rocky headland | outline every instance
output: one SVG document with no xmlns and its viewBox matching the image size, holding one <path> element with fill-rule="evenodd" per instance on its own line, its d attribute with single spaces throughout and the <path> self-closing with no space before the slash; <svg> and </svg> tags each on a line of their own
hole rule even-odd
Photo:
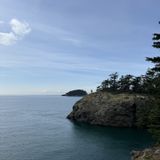
<svg viewBox="0 0 160 160">
<path fill-rule="evenodd" d="M 72 112 L 66 117 L 69 119 L 75 121 L 88 123 L 94 125 L 110 126 L 115 127 L 140 127 L 147 128 L 148 124 L 148 114 L 151 110 L 152 107 L 153 109 L 152 102 L 152 98 L 144 95 L 132 94 L 112 94 L 107 92 L 99 91 L 99 92 L 88 94 L 90 95 L 84 96 L 84 97 L 74 104 Z M 147 149 L 142 150 L 144 151 L 132 151 L 131 156 L 132 156 L 132 160 L 160 160 L 160 147 L 156 146 L 158 147 L 154 147 Z"/>
<path fill-rule="evenodd" d="M 97 92 L 88 95 L 84 97 L 80 100 L 73 106 L 73 110 L 67 117 L 68 119 L 81 122 L 86 122 L 95 125 L 109 126 L 118 127 L 133 127 L 138 126 L 137 121 L 142 118 L 141 115 L 146 109 L 145 110 L 146 105 L 148 102 L 148 98 L 145 96 L 140 95 L 124 94 L 113 94 L 105 92 Z M 141 125 L 145 125 L 145 120 L 141 119 L 139 123 L 144 123 Z"/>
</svg>

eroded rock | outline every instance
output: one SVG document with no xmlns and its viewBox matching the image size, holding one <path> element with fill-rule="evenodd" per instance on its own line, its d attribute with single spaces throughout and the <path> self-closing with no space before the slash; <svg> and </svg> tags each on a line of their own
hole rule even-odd
<svg viewBox="0 0 160 160">
<path fill-rule="evenodd" d="M 143 96 L 134 95 L 128 94 L 112 94 L 104 92 L 98 92 L 87 95 L 80 100 L 73 106 L 73 111 L 66 117 L 69 119 L 81 122 L 85 122 L 96 125 L 110 126 L 119 127 L 134 127 L 136 124 L 136 116 L 137 111 L 141 110 L 141 107 L 145 106 L 146 100 L 147 99 Z"/>
<path fill-rule="evenodd" d="M 132 160 L 160 160 L 160 146 L 156 146 L 156 147 L 149 148 L 142 151 L 133 151 L 132 154 Z"/>
</svg>

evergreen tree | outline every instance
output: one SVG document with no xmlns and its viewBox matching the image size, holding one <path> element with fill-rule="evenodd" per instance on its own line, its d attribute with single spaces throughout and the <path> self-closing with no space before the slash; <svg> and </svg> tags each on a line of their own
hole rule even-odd
<svg viewBox="0 0 160 160">
<path fill-rule="evenodd" d="M 104 80 L 101 84 L 101 85 L 97 87 L 97 91 L 107 91 L 112 92 L 117 91 L 118 87 L 118 73 L 116 72 L 111 74 L 110 74 L 108 79 Z"/>
<path fill-rule="evenodd" d="M 142 80 L 144 80 L 143 76 L 139 76 L 137 77 L 133 77 L 132 84 L 132 92 L 135 93 L 143 93 L 144 92 L 144 88 L 143 87 L 144 81 Z"/>
<path fill-rule="evenodd" d="M 154 41 L 152 46 L 155 48 L 160 48 L 160 33 L 154 33 L 153 36 L 153 38 L 152 38 Z"/>
<path fill-rule="evenodd" d="M 158 57 L 148 58 L 146 60 L 151 62 L 155 64 L 155 66 L 156 67 L 152 68 L 153 74 L 152 72 L 153 76 L 150 85 L 152 82 L 152 91 L 154 92 L 155 96 L 155 103 L 154 103 L 152 111 L 150 115 L 150 130 L 153 135 L 156 139 L 159 144 L 160 144 L 160 56 L 156 56 Z M 153 38 L 153 46 L 154 48 L 158 48 L 159 50 L 160 46 L 160 34 L 158 33 L 154 33 Z"/>
<path fill-rule="evenodd" d="M 117 91 L 118 89 L 118 73 L 116 72 L 109 75 L 110 76 L 109 83 L 109 89 L 112 91 Z"/>
<path fill-rule="evenodd" d="M 146 60 L 151 62 L 155 64 L 155 67 L 152 69 L 156 71 L 156 72 L 160 72 L 160 56 L 156 56 L 158 57 L 152 57 L 154 58 L 147 57 Z M 159 50 L 160 46 L 160 33 L 154 33 L 153 36 L 152 40 L 153 38 L 153 45 L 151 45 L 155 48 L 158 48 Z"/>
<path fill-rule="evenodd" d="M 133 76 L 129 74 L 124 76 L 122 75 L 119 81 L 119 90 L 122 92 L 130 92 L 132 89 Z"/>
<path fill-rule="evenodd" d="M 154 94 L 155 92 L 156 87 L 154 81 L 155 81 L 156 73 L 153 69 L 148 69 L 144 78 L 143 83 L 144 83 L 143 86 L 143 92 L 149 94 Z"/>
</svg>

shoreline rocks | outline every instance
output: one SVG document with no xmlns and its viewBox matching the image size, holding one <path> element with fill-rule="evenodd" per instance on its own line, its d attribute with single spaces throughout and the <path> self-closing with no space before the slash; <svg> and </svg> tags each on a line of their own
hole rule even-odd
<svg viewBox="0 0 160 160">
<path fill-rule="evenodd" d="M 132 154 L 132 160 L 160 160 L 160 146 L 156 146 L 154 147 L 145 149 L 142 151 L 132 151 L 131 156 Z"/>
</svg>

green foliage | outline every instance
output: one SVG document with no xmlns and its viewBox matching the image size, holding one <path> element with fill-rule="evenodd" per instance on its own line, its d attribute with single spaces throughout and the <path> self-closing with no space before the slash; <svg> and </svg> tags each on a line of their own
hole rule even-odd
<svg viewBox="0 0 160 160">
<path fill-rule="evenodd" d="M 148 127 L 150 122 L 149 117 L 154 101 L 154 99 L 150 97 L 148 97 L 148 100 L 144 103 L 146 104 L 141 104 L 141 108 L 140 106 L 136 111 L 136 126 L 140 128 L 144 128 Z"/>
<path fill-rule="evenodd" d="M 110 74 L 108 79 L 104 80 L 101 84 L 101 85 L 97 87 L 97 91 L 105 91 L 114 92 L 118 90 L 118 73 L 116 72 L 111 74 Z"/>
<path fill-rule="evenodd" d="M 138 77 L 129 74 L 125 75 L 123 75 L 119 78 L 118 79 L 118 74 L 117 72 L 109 75 L 109 78 L 103 81 L 100 86 L 97 87 L 97 91 L 104 91 L 120 93 L 128 92 L 129 93 L 138 93 L 142 94 L 157 95 L 159 92 L 160 94 L 160 73 L 158 73 L 155 71 L 151 69 L 147 69 L 149 70 L 146 73 L 146 75 L 136 76 Z"/>
<path fill-rule="evenodd" d="M 155 64 L 155 67 L 153 69 L 154 71 L 159 72 L 160 72 L 160 56 L 156 56 L 158 57 L 151 57 L 153 58 L 147 57 L 146 60 L 151 62 Z M 152 40 L 153 38 L 153 45 L 151 45 L 155 48 L 158 48 L 159 50 L 160 46 L 160 34 L 158 33 L 154 33 L 153 36 Z"/>
<path fill-rule="evenodd" d="M 123 76 L 123 74 L 121 77 L 118 82 L 119 83 L 119 87 L 118 90 L 122 92 L 127 92 L 131 91 L 133 86 L 132 87 L 133 83 L 133 76 L 128 74 L 128 75 Z"/>
<path fill-rule="evenodd" d="M 158 33 L 154 33 L 153 36 L 153 38 L 152 38 L 154 41 L 152 46 L 155 48 L 160 48 L 160 34 Z"/>
<path fill-rule="evenodd" d="M 152 134 L 155 139 L 156 139 L 158 144 L 160 144 L 160 98 L 156 98 L 158 99 L 154 102 L 156 103 L 152 103 L 152 109 L 149 115 L 149 130 Z"/>
<path fill-rule="evenodd" d="M 147 56 L 146 61 L 149 61 L 155 64 L 155 67 L 151 69 L 153 70 L 160 73 L 160 57 L 158 56 L 159 57 L 154 57 L 152 58 L 148 57 Z"/>
<path fill-rule="evenodd" d="M 158 57 L 148 58 L 147 57 L 147 61 L 149 61 L 155 64 L 154 68 L 152 68 L 152 71 L 150 83 L 152 89 L 152 93 L 156 94 L 155 95 L 155 99 L 156 99 L 155 103 L 153 103 L 151 113 L 150 111 L 149 118 L 149 124 L 150 122 L 149 129 L 150 127 L 149 131 L 152 133 L 153 137 L 158 141 L 156 142 L 160 144 L 160 56 L 156 56 Z M 153 38 L 153 47 L 156 48 L 160 48 L 160 34 L 158 33 L 154 33 Z"/>
<path fill-rule="evenodd" d="M 112 91 L 116 91 L 118 87 L 117 78 L 118 80 L 118 73 L 116 72 L 114 73 L 109 75 L 110 77 L 109 82 L 110 90 Z"/>
<path fill-rule="evenodd" d="M 144 81 L 143 76 L 136 76 L 138 77 L 133 77 L 132 84 L 132 92 L 135 93 L 143 93 L 144 87 L 143 89 L 144 85 Z"/>
</svg>

